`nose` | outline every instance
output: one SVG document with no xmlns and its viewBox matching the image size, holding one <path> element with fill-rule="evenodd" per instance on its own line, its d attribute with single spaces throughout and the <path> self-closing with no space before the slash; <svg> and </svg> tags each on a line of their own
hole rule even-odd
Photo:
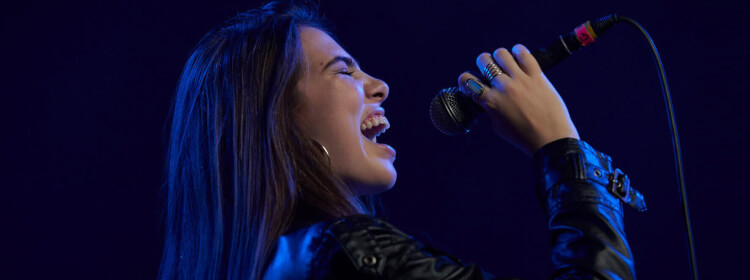
<svg viewBox="0 0 750 280">
<path fill-rule="evenodd" d="M 389 86 L 384 81 L 368 75 L 368 79 L 365 85 L 365 91 L 368 98 L 380 103 L 384 102 L 387 98 L 389 94 Z"/>
</svg>

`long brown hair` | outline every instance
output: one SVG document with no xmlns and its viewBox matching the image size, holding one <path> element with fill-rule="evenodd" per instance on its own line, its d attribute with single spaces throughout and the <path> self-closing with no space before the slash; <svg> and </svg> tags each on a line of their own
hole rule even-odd
<svg viewBox="0 0 750 280">
<path fill-rule="evenodd" d="M 165 206 L 165 242 L 160 271 L 160 279 L 256 279 L 261 277 L 265 266 L 272 254 L 273 245 L 299 217 L 300 209 L 310 210 L 322 217 L 337 217 L 370 211 L 329 169 L 328 159 L 315 143 L 301 134 L 292 114 L 299 101 L 297 82 L 307 68 L 298 32 L 298 26 L 311 26 L 324 30 L 320 16 L 308 5 L 272 2 L 260 8 L 242 13 L 203 37 L 194 49 L 183 70 L 173 102 L 165 167 L 165 182 L 163 190 Z"/>
</svg>

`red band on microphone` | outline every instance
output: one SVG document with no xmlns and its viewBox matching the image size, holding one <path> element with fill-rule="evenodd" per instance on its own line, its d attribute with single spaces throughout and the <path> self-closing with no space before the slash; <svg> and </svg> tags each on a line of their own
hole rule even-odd
<svg viewBox="0 0 750 280">
<path fill-rule="evenodd" d="M 582 46 L 585 46 L 594 42 L 597 36 L 596 35 L 590 25 L 590 22 L 587 21 L 587 22 L 577 27 L 574 31 L 579 42 L 581 42 Z"/>
</svg>

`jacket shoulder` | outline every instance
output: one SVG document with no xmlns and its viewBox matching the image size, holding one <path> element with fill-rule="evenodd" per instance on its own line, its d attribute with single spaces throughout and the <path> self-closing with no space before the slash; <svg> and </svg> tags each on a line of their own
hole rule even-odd
<svg viewBox="0 0 750 280">
<path fill-rule="evenodd" d="M 332 223 L 322 232 L 320 245 L 313 262 L 313 279 L 449 279 L 491 279 L 491 275 L 485 273 L 475 265 L 465 265 L 459 260 L 441 251 L 422 244 L 384 220 L 367 215 L 355 215 L 340 219 Z"/>
<path fill-rule="evenodd" d="M 322 232 L 319 246 L 313 261 L 313 279 L 343 279 L 357 275 L 361 277 L 382 275 L 385 268 L 384 256 L 383 251 L 376 240 L 379 236 L 382 242 L 385 238 L 389 243 L 393 240 L 410 238 L 405 234 L 398 230 L 390 224 L 382 220 L 369 215 L 353 215 L 336 220 L 329 224 Z"/>
</svg>

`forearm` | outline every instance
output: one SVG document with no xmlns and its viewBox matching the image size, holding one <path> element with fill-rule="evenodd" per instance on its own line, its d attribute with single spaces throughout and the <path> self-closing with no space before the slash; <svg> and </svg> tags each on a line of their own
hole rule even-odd
<svg viewBox="0 0 750 280">
<path fill-rule="evenodd" d="M 553 245 L 552 260 L 556 269 L 554 279 L 586 278 L 591 279 L 635 279 L 635 274 L 632 255 L 625 236 L 621 201 L 607 190 L 607 182 L 614 171 L 609 157 L 596 151 L 584 142 L 569 138 L 555 141 L 545 146 L 536 153 L 534 157 L 538 180 L 538 193 L 540 201 L 546 212 Z"/>
</svg>

